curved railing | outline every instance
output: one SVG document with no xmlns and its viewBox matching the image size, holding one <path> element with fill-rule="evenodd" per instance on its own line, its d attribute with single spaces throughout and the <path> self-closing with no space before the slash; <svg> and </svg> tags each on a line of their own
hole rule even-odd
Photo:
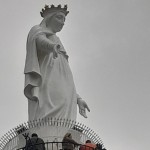
<svg viewBox="0 0 150 150">
<path fill-rule="evenodd" d="M 32 145 L 32 142 L 30 146 L 27 146 L 27 145 L 24 147 L 17 149 L 18 150 L 22 150 L 35 149 L 37 148 L 38 150 L 38 145 L 41 149 L 41 147 L 45 147 L 41 150 L 45 149 L 46 150 L 50 150 L 48 149 L 53 150 L 63 150 L 64 148 L 63 149 L 63 144 L 68 144 L 64 147 L 67 148 L 66 146 L 69 145 L 70 148 L 70 143 L 72 148 L 73 146 L 74 148 L 74 150 L 107 150 L 100 144 L 98 144 L 95 148 L 85 145 L 77 144 L 79 145 L 74 144 L 67 142 L 46 142 L 44 143 L 40 143 Z"/>
<path fill-rule="evenodd" d="M 79 123 L 78 122 L 66 119 L 46 118 L 47 119 L 42 119 L 30 121 L 19 125 L 19 126 L 16 127 L 7 132 L 0 140 L 0 150 L 3 150 L 7 143 L 17 136 L 25 131 L 36 127 L 49 126 L 65 127 L 71 129 L 82 132 L 84 134 L 88 137 L 93 140 L 94 143 L 99 143 L 103 145 L 102 141 L 98 135 L 92 130 L 88 127 L 83 124 Z"/>
</svg>

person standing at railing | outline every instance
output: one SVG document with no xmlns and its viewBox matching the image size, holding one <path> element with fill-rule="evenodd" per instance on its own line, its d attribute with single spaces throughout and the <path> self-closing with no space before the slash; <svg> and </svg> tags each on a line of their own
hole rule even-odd
<svg viewBox="0 0 150 150">
<path fill-rule="evenodd" d="M 73 150 L 76 146 L 80 145 L 80 144 L 76 142 L 76 141 L 72 139 L 72 137 L 71 133 L 66 133 L 66 134 L 63 139 L 62 142 L 62 149 L 65 150 Z"/>
<path fill-rule="evenodd" d="M 98 144 L 100 143 L 96 144 L 96 149 L 94 150 L 106 150 L 106 148 L 103 148 L 102 144 Z"/>
<path fill-rule="evenodd" d="M 85 144 L 80 146 L 79 150 L 95 150 L 96 146 L 97 145 L 90 142 L 92 141 L 88 140 L 87 140 Z"/>
<path fill-rule="evenodd" d="M 43 139 L 39 138 L 37 134 L 35 133 L 33 133 L 31 137 L 27 142 L 25 148 L 25 150 L 46 150 L 45 147 Z"/>
</svg>

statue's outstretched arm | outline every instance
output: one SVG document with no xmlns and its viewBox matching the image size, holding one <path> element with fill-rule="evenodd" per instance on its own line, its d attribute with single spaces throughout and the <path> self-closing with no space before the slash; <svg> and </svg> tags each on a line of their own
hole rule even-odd
<svg viewBox="0 0 150 150">
<path fill-rule="evenodd" d="M 56 44 L 49 40 L 46 36 L 47 35 L 39 35 L 36 40 L 36 44 L 38 49 L 44 51 L 42 52 L 48 53 L 53 52 L 53 57 L 56 58 L 57 57 L 57 53 L 59 52 L 57 52 L 60 47 L 60 45 L 58 44 Z"/>
</svg>

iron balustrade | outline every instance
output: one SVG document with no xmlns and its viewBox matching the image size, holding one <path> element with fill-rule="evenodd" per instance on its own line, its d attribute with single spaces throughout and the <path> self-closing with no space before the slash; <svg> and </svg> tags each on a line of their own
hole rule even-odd
<svg viewBox="0 0 150 150">
<path fill-rule="evenodd" d="M 49 126 L 63 127 L 66 128 L 78 131 L 85 135 L 89 138 L 95 143 L 101 143 L 99 144 L 103 145 L 103 143 L 99 136 L 92 130 L 88 127 L 83 124 L 79 123 L 78 122 L 66 119 L 58 118 L 60 119 L 52 118 L 47 118 L 43 119 L 40 119 L 26 122 L 26 123 L 21 124 L 18 126 L 14 128 L 9 131 L 3 136 L 1 137 L 0 142 L 0 150 L 3 150 L 7 144 L 19 135 L 23 133 L 24 131 L 29 130 L 36 127 Z"/>
<path fill-rule="evenodd" d="M 80 146 L 82 146 L 82 150 L 107 150 L 104 148 L 99 149 L 101 148 L 95 148 L 95 149 L 89 146 L 84 145 L 80 144 L 76 145 L 78 144 L 74 144 L 70 142 L 47 142 L 43 143 L 40 143 L 32 145 L 31 143 L 31 146 L 27 147 L 26 146 L 18 149 L 16 150 L 33 150 L 31 149 L 36 150 L 36 149 L 33 148 L 37 146 L 37 150 L 40 150 L 38 149 L 38 145 L 43 145 L 44 143 L 45 149 L 46 150 L 64 150 L 62 145 L 64 144 L 62 143 L 65 143 L 73 145 L 75 150 L 80 150 Z"/>
</svg>

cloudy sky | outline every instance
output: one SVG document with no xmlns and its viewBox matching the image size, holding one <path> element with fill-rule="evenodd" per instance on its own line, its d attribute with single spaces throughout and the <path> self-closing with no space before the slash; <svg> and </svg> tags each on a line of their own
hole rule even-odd
<svg viewBox="0 0 150 150">
<path fill-rule="evenodd" d="M 78 121 L 92 128 L 101 138 L 105 146 L 109 150 L 133 150 L 150 149 L 150 65 L 150 0 L 12 0 L 0 0 L 0 16 L 1 20 L 0 29 L 1 36 L 0 37 L 0 95 L 1 99 L 0 104 L 0 118 L 1 122 L 0 129 L 0 137 L 9 130 L 28 120 L 27 107 L 27 101 L 23 93 L 24 83 L 24 67 L 26 51 L 26 38 L 31 27 L 40 23 L 42 19 L 39 13 L 45 4 L 68 4 L 70 13 L 67 17 L 65 25 L 61 33 L 58 34 L 62 41 L 66 50 L 70 57 L 69 61 L 73 74 L 77 90 L 80 95 L 88 104 L 91 110 L 88 114 L 88 119 L 84 119 L 78 115 Z"/>
</svg>

